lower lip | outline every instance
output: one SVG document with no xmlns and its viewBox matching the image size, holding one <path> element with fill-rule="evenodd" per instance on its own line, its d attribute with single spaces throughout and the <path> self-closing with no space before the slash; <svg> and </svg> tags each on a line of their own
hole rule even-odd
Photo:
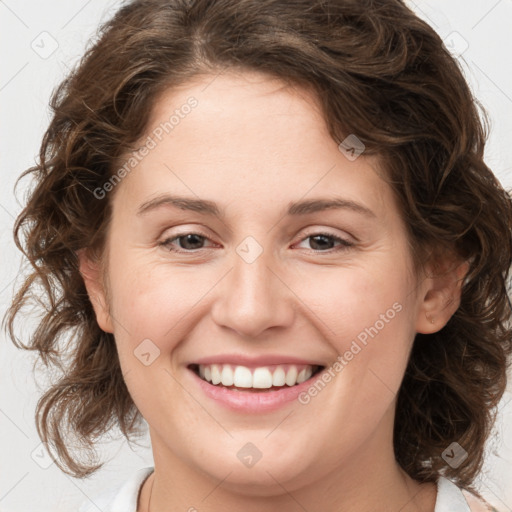
<svg viewBox="0 0 512 512">
<path fill-rule="evenodd" d="M 214 400 L 218 403 L 232 410 L 245 413 L 255 413 L 270 412 L 279 409 L 296 400 L 300 394 L 308 389 L 320 376 L 321 371 L 303 383 L 289 387 L 287 386 L 277 390 L 271 391 L 242 391 L 235 390 L 218 385 L 213 385 L 202 379 L 193 371 L 189 370 L 195 380 L 205 395 Z"/>
</svg>

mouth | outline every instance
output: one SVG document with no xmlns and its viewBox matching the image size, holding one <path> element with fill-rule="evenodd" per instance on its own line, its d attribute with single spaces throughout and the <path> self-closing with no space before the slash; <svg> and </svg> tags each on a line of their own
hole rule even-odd
<svg viewBox="0 0 512 512">
<path fill-rule="evenodd" d="M 311 379 L 324 370 L 326 366 L 302 364 L 282 364 L 252 367 L 221 363 L 219 364 L 191 364 L 187 367 L 202 380 L 213 386 L 241 392 L 268 392 L 277 391 L 297 386 Z"/>
</svg>

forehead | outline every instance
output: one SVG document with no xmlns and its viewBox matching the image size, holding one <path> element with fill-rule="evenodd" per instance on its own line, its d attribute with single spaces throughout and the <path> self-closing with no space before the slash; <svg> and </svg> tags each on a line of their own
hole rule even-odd
<svg viewBox="0 0 512 512">
<path fill-rule="evenodd" d="M 229 107 L 235 107 L 239 118 L 249 119 L 254 112 L 251 106 L 256 106 L 268 108 L 272 106 L 277 107 L 282 114 L 285 109 L 296 110 L 302 102 L 310 108 L 318 111 L 319 121 L 322 120 L 319 99 L 312 87 L 285 81 L 277 76 L 254 70 L 242 70 L 229 69 L 213 74 L 204 73 L 195 75 L 180 85 L 163 90 L 157 97 L 154 103 L 150 124 L 169 112 L 168 107 L 171 102 L 178 108 L 182 105 L 193 95 L 201 105 L 201 112 L 206 113 L 210 112 L 222 116 L 231 111 Z"/>
<path fill-rule="evenodd" d="M 298 155 L 298 144 L 306 136 L 313 139 L 329 137 L 318 99 L 312 91 L 296 85 L 289 85 L 274 77 L 256 72 L 227 72 L 217 75 L 199 75 L 179 87 L 166 90 L 156 98 L 148 124 L 148 133 L 163 127 L 166 142 L 185 138 L 198 152 L 216 148 L 223 152 L 229 146 L 238 153 L 252 149 L 261 153 L 262 149 L 280 146 L 282 152 L 291 146 Z"/>
<path fill-rule="evenodd" d="M 126 181 L 132 195 L 148 199 L 167 190 L 195 195 L 204 199 L 221 198 L 228 202 L 240 200 L 247 207 L 256 205 L 261 210 L 263 201 L 270 206 L 278 203 L 295 201 L 301 197 L 340 193 L 350 200 L 367 197 L 378 210 L 390 206 L 390 191 L 377 173 L 378 161 L 375 157 L 366 157 L 351 161 L 342 153 L 328 131 L 318 99 L 311 90 L 289 85 L 273 77 L 258 73 L 226 73 L 218 75 L 202 75 L 179 87 L 165 90 L 155 102 L 145 133 L 138 144 L 147 144 L 150 139 L 152 149 L 139 161 Z"/>
</svg>

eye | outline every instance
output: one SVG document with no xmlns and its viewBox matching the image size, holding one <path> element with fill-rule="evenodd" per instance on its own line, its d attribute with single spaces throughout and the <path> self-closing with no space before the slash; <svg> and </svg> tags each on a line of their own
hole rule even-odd
<svg viewBox="0 0 512 512">
<path fill-rule="evenodd" d="M 210 239 L 201 233 L 189 232 L 165 239 L 159 245 L 164 247 L 171 252 L 182 253 L 188 253 L 197 251 L 205 248 L 204 243 Z M 321 252 L 328 252 L 344 250 L 354 245 L 352 242 L 335 235 L 328 233 L 314 233 L 302 239 L 300 243 L 310 240 L 310 250 L 316 253 Z"/>
<path fill-rule="evenodd" d="M 204 242 L 209 239 L 207 237 L 198 233 L 189 232 L 191 233 L 185 233 L 166 239 L 159 244 L 160 245 L 173 252 L 192 252 L 204 248 L 203 246 Z M 176 248 L 176 243 L 180 247 Z"/>
<path fill-rule="evenodd" d="M 335 235 L 328 233 L 315 233 L 310 235 L 309 235 L 301 241 L 301 243 L 307 240 L 311 240 L 310 245 L 312 251 L 317 252 L 330 252 L 330 250 L 334 248 L 334 251 L 344 250 L 354 245 L 353 243 Z M 336 249 L 335 244 L 339 244 Z"/>
</svg>

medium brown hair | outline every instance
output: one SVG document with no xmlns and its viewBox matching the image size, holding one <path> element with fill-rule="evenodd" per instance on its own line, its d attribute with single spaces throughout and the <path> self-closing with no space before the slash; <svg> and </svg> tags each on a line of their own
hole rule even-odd
<svg viewBox="0 0 512 512">
<path fill-rule="evenodd" d="M 460 307 L 442 330 L 432 335 L 417 335 L 397 400 L 394 443 L 396 459 L 409 475 L 420 482 L 434 481 L 443 474 L 468 490 L 482 465 L 484 445 L 493 425 L 496 406 L 506 387 L 506 369 L 512 351 L 511 312 L 506 285 L 512 257 L 512 202 L 483 160 L 486 133 L 478 108 L 459 66 L 436 33 L 399 0 L 135 0 L 123 6 L 101 31 L 73 72 L 55 90 L 51 100 L 53 117 L 42 142 L 38 164 L 23 173 L 34 177 L 34 187 L 15 225 L 15 241 L 30 263 L 30 271 L 14 299 L 7 317 L 9 332 L 17 346 L 37 351 L 45 365 L 61 368 L 61 377 L 42 395 L 36 410 L 38 433 L 56 452 L 60 468 L 76 476 L 87 476 L 102 465 L 94 459 L 94 440 L 117 425 L 128 439 L 140 432 L 140 417 L 124 382 L 113 337 L 99 328 L 78 267 L 77 252 L 84 247 L 101 253 L 110 216 L 112 193 L 102 200 L 94 194 L 115 173 L 117 160 L 144 134 L 151 110 L 160 93 L 200 75 L 235 70 L 255 70 L 279 78 L 289 84 L 311 88 L 317 93 L 331 137 L 338 143 L 353 133 L 366 145 L 366 154 L 378 155 L 402 210 L 416 262 L 423 264 L 434 247 L 452 251 L 471 265 L 463 286 Z M 14 320 L 31 301 L 44 302 L 43 316 L 31 338 L 24 341 L 15 338 Z M 445 463 L 441 453 L 455 440 L 468 452 L 468 459 L 456 470 Z M 84 462 L 71 448 L 71 438 L 90 459 Z"/>
</svg>

